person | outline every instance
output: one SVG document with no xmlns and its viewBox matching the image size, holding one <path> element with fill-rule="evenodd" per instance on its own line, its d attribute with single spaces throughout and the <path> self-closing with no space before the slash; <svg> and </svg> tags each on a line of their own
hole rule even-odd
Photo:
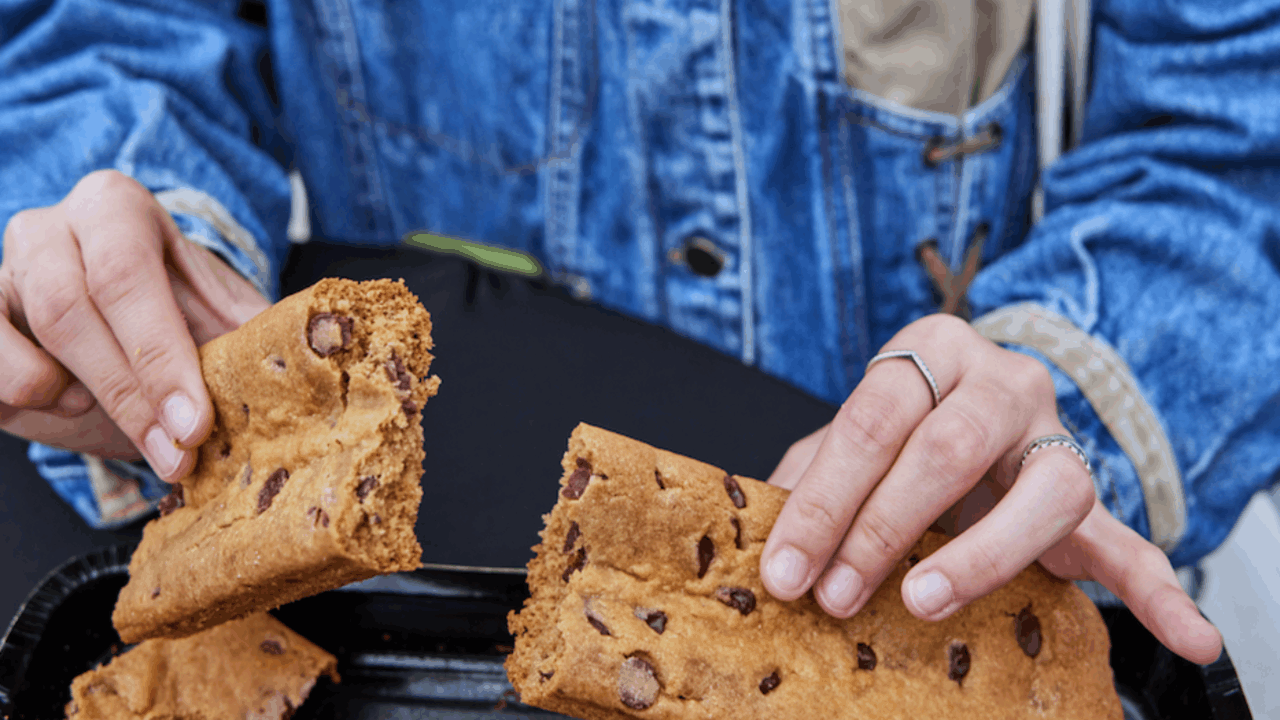
<svg viewBox="0 0 1280 720">
<path fill-rule="evenodd" d="M 196 361 L 196 344 L 242 323 L 276 297 L 291 195 L 286 168 L 297 167 L 311 198 L 310 222 L 327 240 L 384 243 L 421 229 L 526 251 L 579 296 L 667 326 L 842 406 L 829 425 L 792 446 L 770 480 L 793 490 L 761 557 L 762 582 L 782 600 L 811 591 L 829 614 L 852 616 L 920 533 L 936 523 L 959 537 L 907 573 L 902 598 L 918 618 L 942 619 L 1037 561 L 1061 577 L 1101 581 L 1172 651 L 1201 664 L 1218 657 L 1222 640 L 1177 582 L 1172 565 L 1189 565 L 1220 543 L 1251 495 L 1275 477 L 1279 346 L 1280 127 L 1270 110 L 1280 98 L 1280 2 L 1248 0 L 1223 9 L 1190 0 L 1073 2 L 1069 23 L 1059 0 L 1040 3 L 1032 63 L 1030 4 L 937 2 L 597 3 L 591 0 L 444 0 L 436 3 L 270 2 L 268 30 L 240 21 L 229 1 L 3 0 L 0 4 L 0 222 L 6 227 L 0 276 L 0 428 L 33 440 L 32 455 L 55 484 L 139 453 L 162 480 L 181 479 L 213 420 Z M 1053 162 L 1067 109 L 1079 146 Z"/>
</svg>

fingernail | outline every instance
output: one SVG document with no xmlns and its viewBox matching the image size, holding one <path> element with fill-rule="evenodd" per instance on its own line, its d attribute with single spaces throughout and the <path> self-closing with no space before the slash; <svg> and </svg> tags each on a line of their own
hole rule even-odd
<svg viewBox="0 0 1280 720">
<path fill-rule="evenodd" d="M 165 423 L 178 441 L 184 444 L 192 440 L 197 428 L 197 420 L 195 406 L 184 393 L 175 393 L 164 401 L 162 408 Z"/>
<path fill-rule="evenodd" d="M 783 546 L 774 553 L 767 563 L 765 571 L 775 586 L 784 595 L 798 595 L 803 592 L 808 573 L 808 562 L 805 556 L 797 549 L 791 546 Z"/>
<path fill-rule="evenodd" d="M 59 399 L 57 407 L 60 412 L 68 414 L 80 414 L 91 408 L 94 402 L 94 397 L 83 384 L 76 382 L 66 388 Z"/>
<path fill-rule="evenodd" d="M 843 563 L 836 563 L 824 577 L 821 588 L 822 597 L 828 609 L 839 615 L 849 615 L 862 590 L 863 582 L 858 572 L 851 567 Z"/>
<path fill-rule="evenodd" d="M 948 579 L 939 572 L 930 572 L 911 581 L 908 588 L 913 604 L 920 613 L 927 616 L 931 616 L 937 613 L 953 601 L 953 592 L 952 587 Z"/>
<path fill-rule="evenodd" d="M 183 451 L 178 448 L 165 430 L 159 425 L 155 425 L 144 435 L 144 445 L 153 470 L 163 478 L 172 476 L 178 468 L 183 458 Z"/>
</svg>

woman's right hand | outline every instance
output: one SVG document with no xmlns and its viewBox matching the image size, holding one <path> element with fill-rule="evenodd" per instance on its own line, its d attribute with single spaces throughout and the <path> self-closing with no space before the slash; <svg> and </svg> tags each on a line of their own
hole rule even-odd
<svg viewBox="0 0 1280 720">
<path fill-rule="evenodd" d="M 124 459 L 145 457 L 160 479 L 173 482 L 188 474 L 194 463 L 193 449 L 210 434 L 214 412 L 200 370 L 196 346 L 237 327 L 271 304 L 249 283 L 209 251 L 187 240 L 148 190 L 122 173 L 106 170 L 89 174 L 58 204 L 14 214 L 3 234 L 3 261 L 0 265 L 0 368 L 0 429 L 28 439 L 70 450 Z"/>
</svg>

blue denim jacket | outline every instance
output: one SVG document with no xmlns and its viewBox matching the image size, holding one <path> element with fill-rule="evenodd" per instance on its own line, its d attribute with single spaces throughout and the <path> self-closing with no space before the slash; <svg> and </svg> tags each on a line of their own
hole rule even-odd
<svg viewBox="0 0 1280 720">
<path fill-rule="evenodd" d="M 1097 490 L 1110 512 L 1163 546 L 1181 566 L 1219 545 L 1249 497 L 1276 477 L 1280 457 L 1280 76 L 1280 0 L 1142 2 L 1103 0 L 1095 6 L 1091 86 L 1081 145 L 1041 174 L 1036 168 L 1033 67 L 1020 59 L 998 93 L 960 118 L 907 109 L 850 89 L 843 79 L 838 25 L 830 0 L 433 0 L 270 0 L 268 31 L 237 21 L 232 0 L 0 0 L 0 226 L 22 208 L 52 204 L 94 168 L 117 167 L 162 196 L 203 200 L 167 205 L 189 237 L 212 247 L 271 295 L 287 247 L 288 167 L 300 169 L 311 197 L 312 227 L 326 238 L 359 244 L 391 242 L 422 229 L 524 250 L 580 295 L 674 329 L 836 403 L 854 389 L 870 356 L 902 326 L 937 309 L 933 289 L 915 254 L 930 239 L 954 270 L 979 236 L 984 267 L 968 292 L 976 326 L 993 339 L 1044 360 L 1055 376 L 1060 412 L 1095 462 Z M 91 521 L 105 522 L 91 501 L 75 494 L 75 457 L 35 446 L 31 454 Z M 996 124 L 998 144 L 930 164 L 923 153 L 976 136 Z M 1046 215 L 1031 227 L 1030 200 L 1037 180 L 1044 186 Z"/>
</svg>

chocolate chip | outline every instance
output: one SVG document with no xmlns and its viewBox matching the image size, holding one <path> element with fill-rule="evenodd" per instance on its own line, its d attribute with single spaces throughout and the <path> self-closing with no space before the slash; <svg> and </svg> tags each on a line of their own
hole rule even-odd
<svg viewBox="0 0 1280 720">
<path fill-rule="evenodd" d="M 588 622 L 602 635 L 607 636 L 611 636 L 610 631 L 603 621 L 599 614 L 595 612 L 589 604 L 585 604 L 584 609 L 584 614 Z"/>
<path fill-rule="evenodd" d="M 1020 647 L 1028 657 L 1036 657 L 1040 651 L 1042 643 L 1041 625 L 1038 617 L 1031 612 L 1030 603 L 1016 615 L 1014 625 L 1015 636 Z"/>
<path fill-rule="evenodd" d="M 250 411 L 249 406 L 246 404 L 242 404 L 242 410 L 247 420 L 251 412 Z"/>
<path fill-rule="evenodd" d="M 375 513 L 369 518 L 373 524 L 381 524 L 382 521 L 380 515 Z"/>
<path fill-rule="evenodd" d="M 555 675 L 554 671 L 545 671 L 547 672 L 540 671 L 540 675 L 544 682 L 545 681 L 550 679 Z"/>
<path fill-rule="evenodd" d="M 969 671 L 971 659 L 969 651 L 966 644 L 957 642 L 953 642 L 949 648 L 949 669 L 948 678 L 960 684 Z"/>
<path fill-rule="evenodd" d="M 724 604 L 737 610 L 744 616 L 749 614 L 755 609 L 756 601 L 754 594 L 751 590 L 745 588 L 731 587 L 721 587 L 716 590 L 715 598 Z"/>
<path fill-rule="evenodd" d="M 622 703 L 629 708 L 636 710 L 646 709 L 653 705 L 661 691 L 661 687 L 657 679 L 655 670 L 651 664 L 642 658 L 634 656 L 628 658 L 623 662 L 619 673 L 618 686 L 619 697 Z"/>
<path fill-rule="evenodd" d="M 268 639 L 262 641 L 260 644 L 260 649 L 264 652 L 271 655 L 282 655 L 285 651 L 281 643 L 275 640 Z"/>
<path fill-rule="evenodd" d="M 412 417 L 417 414 L 418 408 L 412 400 L 406 399 L 402 401 L 401 406 L 402 412 L 408 417 Z"/>
<path fill-rule="evenodd" d="M 161 590 L 159 586 L 155 587 L 151 593 L 151 598 L 153 599 L 157 598 L 161 594 Z"/>
<path fill-rule="evenodd" d="M 580 530 L 579 526 L 576 522 L 572 522 L 566 536 L 565 543 L 562 552 L 567 553 L 571 551 L 580 536 Z"/>
<path fill-rule="evenodd" d="M 709 536 L 704 535 L 699 542 L 697 547 L 698 565 L 698 570 L 697 577 L 700 579 L 704 577 L 709 567 L 715 556 L 715 548 L 714 543 Z"/>
<path fill-rule="evenodd" d="M 274 498 L 282 488 L 285 482 L 289 478 L 289 474 L 287 470 L 280 468 L 273 472 L 264 483 L 258 495 L 257 502 L 257 513 L 261 514 L 267 510 L 271 505 Z"/>
<path fill-rule="evenodd" d="M 868 645 L 864 643 L 857 643 L 857 663 L 858 669 L 870 671 L 874 670 L 877 664 L 877 658 L 873 649 Z"/>
<path fill-rule="evenodd" d="M 278 356 L 274 356 L 271 358 L 274 369 L 278 371 L 283 371 L 287 369 L 287 365 L 284 359 Z"/>
<path fill-rule="evenodd" d="M 735 507 L 741 509 L 746 507 L 746 498 L 737 480 L 729 475 L 724 476 L 724 487 Z"/>
<path fill-rule="evenodd" d="M 399 391 L 407 393 L 411 390 L 411 376 L 407 371 L 402 361 L 394 351 L 389 360 L 384 363 L 384 369 L 390 381 L 396 384 Z"/>
<path fill-rule="evenodd" d="M 780 683 L 780 678 L 778 672 L 775 670 L 772 674 L 762 679 L 759 685 L 759 689 L 762 694 L 766 695 L 776 689 Z"/>
<path fill-rule="evenodd" d="M 379 481 L 377 476 L 370 475 L 361 479 L 356 489 L 358 500 L 362 503 L 370 492 L 379 487 Z"/>
<path fill-rule="evenodd" d="M 329 517 L 325 511 L 316 506 L 312 506 L 307 510 L 306 514 L 312 521 L 314 526 L 317 524 L 323 527 L 328 527 L 330 522 Z"/>
<path fill-rule="evenodd" d="M 736 517 L 730 519 L 730 522 L 735 532 L 735 546 L 739 549 L 745 549 L 745 544 L 742 537 L 742 532 L 740 522 Z"/>
<path fill-rule="evenodd" d="M 571 557 L 567 567 L 562 576 L 563 580 L 567 582 L 572 574 L 582 569 L 585 565 L 587 561 L 587 556 L 586 547 L 581 547 Z"/>
<path fill-rule="evenodd" d="M 562 491 L 562 496 L 568 499 L 577 499 L 581 497 L 585 490 L 592 476 L 592 467 L 589 462 L 581 458 L 577 459 L 577 467 L 571 475 Z"/>
<path fill-rule="evenodd" d="M 179 483 L 173 485 L 169 494 L 164 497 L 158 504 L 158 508 L 161 516 L 166 516 L 185 505 L 183 486 Z"/>
<path fill-rule="evenodd" d="M 635 616 L 645 622 L 652 629 L 660 635 L 664 632 L 667 619 L 667 615 L 663 611 L 655 609 L 637 607 L 634 611 Z"/>
<path fill-rule="evenodd" d="M 219 454 L 219 459 L 226 459 L 230 457 L 231 451 L 230 445 L 224 442 L 220 449 Z"/>
<path fill-rule="evenodd" d="M 319 313 L 311 317 L 308 326 L 308 341 L 312 350 L 320 357 L 327 357 L 350 346 L 352 331 L 352 320 L 348 317 L 326 313 Z"/>
<path fill-rule="evenodd" d="M 655 479 L 659 488 L 664 490 L 666 487 L 664 483 L 661 475 L 659 471 L 655 469 L 654 476 L 655 474 Z"/>
</svg>

